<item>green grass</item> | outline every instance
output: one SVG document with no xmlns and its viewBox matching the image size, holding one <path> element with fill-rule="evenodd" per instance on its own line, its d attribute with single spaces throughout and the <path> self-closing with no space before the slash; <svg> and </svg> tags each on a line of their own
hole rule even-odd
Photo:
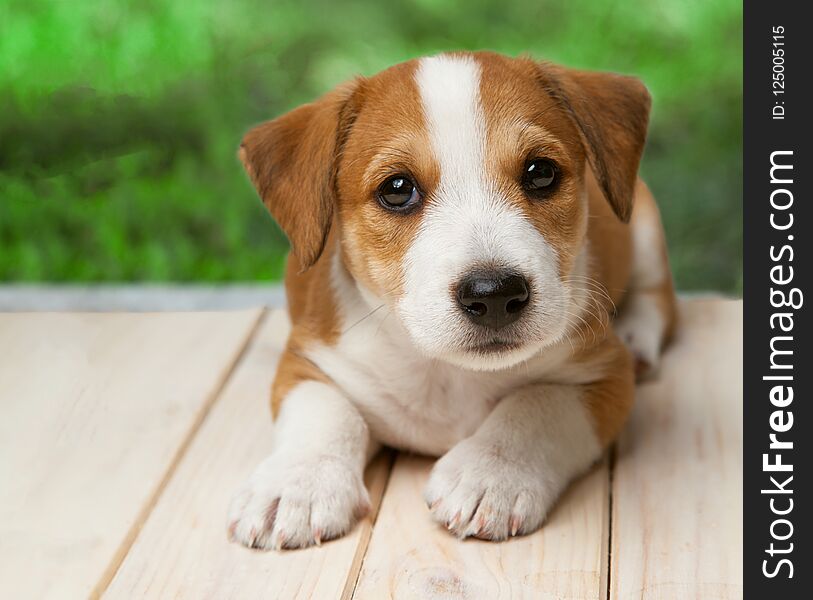
<svg viewBox="0 0 813 600">
<path fill-rule="evenodd" d="M 206 3 L 169 1 L 75 2 L 52 0 L 6 0 L 0 7 L 0 281 L 219 281 L 279 279 L 286 249 L 285 239 L 262 208 L 235 158 L 235 148 L 247 127 L 317 96 L 356 73 L 371 74 L 397 61 L 442 50 L 488 48 L 511 54 L 528 53 L 574 66 L 625 72 L 641 76 L 654 95 L 651 134 L 641 171 L 660 200 L 679 288 L 741 292 L 742 283 L 742 105 L 741 3 L 735 0 L 544 2 L 530 0 L 496 3 L 490 0 L 298 1 L 237 0 Z"/>
</svg>

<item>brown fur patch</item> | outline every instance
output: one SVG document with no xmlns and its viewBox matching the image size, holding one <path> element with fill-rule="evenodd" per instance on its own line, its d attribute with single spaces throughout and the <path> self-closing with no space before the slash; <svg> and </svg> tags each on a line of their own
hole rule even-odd
<svg viewBox="0 0 813 600">
<path fill-rule="evenodd" d="M 304 272 L 300 272 L 297 265 L 289 259 L 285 281 L 288 310 L 291 318 L 292 328 L 285 350 L 280 360 L 272 387 L 271 400 L 272 416 L 276 416 L 285 397 L 296 384 L 306 381 L 328 382 L 329 378 L 305 356 L 306 350 L 315 344 L 334 345 L 339 340 L 341 323 L 335 294 L 331 282 L 331 265 L 337 248 L 336 235 L 332 230 L 327 239 L 325 251 L 313 267 Z"/>
<path fill-rule="evenodd" d="M 329 383 L 329 378 L 313 363 L 306 358 L 294 348 L 299 344 L 295 338 L 291 338 L 279 361 L 276 374 L 271 390 L 271 409 L 273 418 L 277 418 L 282 403 L 287 395 L 296 385 L 308 381 L 313 381 Z"/>
<path fill-rule="evenodd" d="M 536 78 L 537 64 L 529 59 L 513 59 L 490 53 L 478 53 L 477 58 L 481 68 L 480 96 L 487 124 L 486 167 L 490 179 L 496 181 L 502 196 L 522 211 L 558 253 L 560 275 L 569 273 L 583 241 L 585 213 L 581 195 L 585 155 L 576 129 L 557 102 L 539 86 Z M 544 157 L 555 162 L 559 170 L 559 182 L 556 190 L 549 199 L 531 199 L 521 187 L 521 180 L 527 161 Z"/>
<path fill-rule="evenodd" d="M 632 356 L 627 349 L 612 333 L 600 347 L 594 349 L 590 354 L 589 361 L 600 360 L 604 363 L 603 371 L 607 375 L 601 380 L 585 386 L 585 405 L 591 414 L 596 435 L 603 448 L 613 441 L 626 421 L 633 405 L 635 380 Z"/>
<path fill-rule="evenodd" d="M 395 298 L 401 293 L 403 283 L 402 260 L 420 224 L 421 208 L 410 214 L 392 213 L 383 208 L 377 200 L 377 189 L 391 176 L 402 174 L 409 176 L 417 186 L 425 203 L 429 203 L 440 178 L 439 168 L 433 156 L 418 89 L 414 77 L 417 61 L 410 61 L 388 69 L 365 81 L 358 92 L 359 111 L 345 144 L 337 178 L 339 197 L 339 224 L 342 231 L 342 257 L 351 274 L 380 297 Z"/>
<path fill-rule="evenodd" d="M 622 302 L 629 287 L 633 253 L 630 225 L 620 221 L 607 202 L 591 170 L 588 169 L 585 175 L 585 184 L 587 189 L 589 212 L 587 238 L 591 257 L 588 275 L 592 281 L 584 284 L 591 286 L 600 295 L 599 285 L 610 298 L 604 304 L 610 312 Z"/>
</svg>

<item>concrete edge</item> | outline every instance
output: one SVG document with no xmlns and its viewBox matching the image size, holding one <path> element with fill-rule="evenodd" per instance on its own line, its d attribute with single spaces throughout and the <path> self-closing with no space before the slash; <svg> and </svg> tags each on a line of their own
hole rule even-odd
<svg viewBox="0 0 813 600">
<path fill-rule="evenodd" d="M 16 285 L 0 285 L 0 312 L 108 311 L 113 312 L 197 311 L 216 310 L 233 310 L 256 307 L 280 308 L 285 305 L 284 288 L 278 284 L 201 285 L 157 284 L 95 285 L 84 286 L 68 285 Z"/>
</svg>

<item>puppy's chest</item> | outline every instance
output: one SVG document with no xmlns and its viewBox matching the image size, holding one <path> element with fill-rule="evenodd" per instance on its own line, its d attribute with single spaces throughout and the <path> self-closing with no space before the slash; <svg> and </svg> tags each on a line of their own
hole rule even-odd
<svg viewBox="0 0 813 600">
<path fill-rule="evenodd" d="M 505 392 L 516 385 L 516 378 L 505 374 L 471 372 L 417 356 L 409 344 L 387 339 L 365 340 L 363 335 L 344 336 L 336 347 L 314 349 L 310 357 L 350 398 L 365 418 L 375 439 L 387 445 L 431 455 L 441 455 L 476 430 Z"/>
</svg>

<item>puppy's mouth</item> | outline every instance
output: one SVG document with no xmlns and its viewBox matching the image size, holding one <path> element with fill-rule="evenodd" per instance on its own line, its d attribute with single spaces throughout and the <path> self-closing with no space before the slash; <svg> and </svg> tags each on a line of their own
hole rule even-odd
<svg viewBox="0 0 813 600">
<path fill-rule="evenodd" d="M 467 347 L 467 351 L 478 354 L 487 355 L 501 354 L 507 352 L 519 349 L 523 345 L 517 341 L 498 339 L 494 339 L 486 342 L 474 344 Z"/>
</svg>

